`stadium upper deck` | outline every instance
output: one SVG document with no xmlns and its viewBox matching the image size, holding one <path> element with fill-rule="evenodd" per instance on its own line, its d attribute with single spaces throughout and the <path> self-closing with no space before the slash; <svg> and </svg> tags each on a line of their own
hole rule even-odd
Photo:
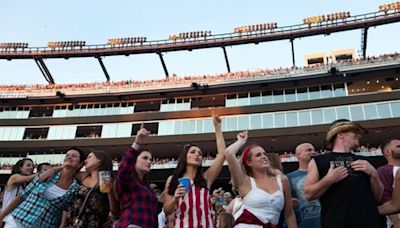
<svg viewBox="0 0 400 228">
<path fill-rule="evenodd" d="M 268 70 L 229 72 L 224 74 L 180 77 L 176 76 L 154 81 L 130 81 L 76 84 L 22 85 L 0 87 L 0 152 L 2 157 L 18 157 L 30 154 L 56 154 L 71 146 L 80 146 L 90 149 L 102 149 L 110 152 L 118 160 L 131 143 L 140 123 L 145 122 L 147 128 L 154 133 L 146 142 L 156 158 L 176 157 L 185 143 L 196 143 L 208 154 L 215 154 L 215 144 L 210 116 L 212 110 L 223 117 L 223 130 L 228 143 L 234 140 L 237 131 L 249 128 L 252 142 L 260 144 L 270 151 L 281 152 L 292 151 L 296 144 L 305 141 L 313 143 L 318 149 L 323 147 L 323 138 L 328 124 L 336 119 L 345 118 L 362 122 L 370 132 L 361 143 L 376 145 L 382 139 L 396 136 L 400 129 L 400 56 L 396 53 L 385 55 L 310 67 L 293 67 Z M 97 51 L 99 55 L 135 53 L 142 47 L 138 44 L 115 46 L 108 46 L 100 50 L 93 50 L 85 46 L 81 48 L 48 49 L 1 49 L 0 57 L 4 59 L 24 56 L 31 59 L 77 57 L 80 53 L 94 58 Z M 361 26 L 357 20 L 345 19 L 302 25 L 298 35 L 307 30 L 309 35 L 338 31 L 345 28 Z M 229 40 L 229 45 L 240 44 L 234 42 L 260 42 L 267 41 L 279 33 L 279 28 L 266 32 L 258 31 L 232 35 L 232 40 L 223 37 L 219 41 Z M 368 19 L 364 16 L 364 27 L 398 21 L 400 17 L 398 11 L 390 12 L 383 11 Z M 189 38 L 179 41 L 165 41 L 168 47 L 190 49 L 216 41 L 211 36 L 201 40 Z M 157 53 L 157 44 L 143 45 Z M 159 178 L 163 178 L 169 173 L 163 172 Z M 281 35 L 286 33 L 282 30 Z"/>
</svg>

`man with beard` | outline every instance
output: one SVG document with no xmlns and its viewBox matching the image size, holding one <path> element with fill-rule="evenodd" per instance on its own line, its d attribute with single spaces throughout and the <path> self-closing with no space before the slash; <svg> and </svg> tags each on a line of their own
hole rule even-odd
<svg viewBox="0 0 400 228">
<path fill-rule="evenodd" d="M 347 120 L 339 120 L 334 122 L 330 127 L 325 138 L 326 145 L 332 152 L 313 158 L 310 162 L 308 168 L 308 173 L 305 182 L 305 195 L 308 200 L 319 199 L 321 204 L 321 227 L 326 228 L 348 228 L 352 227 L 375 228 L 381 227 L 380 217 L 377 208 L 377 204 L 381 199 L 383 191 L 383 186 L 379 179 L 377 171 L 370 163 L 366 157 L 356 155 L 352 153 L 354 149 L 358 148 L 361 135 L 368 132 L 361 125 Z"/>
<path fill-rule="evenodd" d="M 294 203 L 297 223 L 299 228 L 320 228 L 320 210 L 321 210 L 319 201 L 317 200 L 308 201 L 305 197 L 304 192 L 304 184 L 305 178 L 307 174 L 307 169 L 308 165 L 311 160 L 316 154 L 315 148 L 312 144 L 308 143 L 302 143 L 295 148 L 295 154 L 298 159 L 299 163 L 299 167 L 297 170 L 287 174 L 291 187 L 292 192 L 292 196 L 296 203 Z"/>
<path fill-rule="evenodd" d="M 384 187 L 383 197 L 381 202 L 382 204 L 391 200 L 393 191 L 394 184 L 394 179 L 397 171 L 400 167 L 400 140 L 396 139 L 391 139 L 384 141 L 381 145 L 382 152 L 388 163 L 387 165 L 381 166 L 378 170 L 379 177 Z M 400 221 L 399 214 L 394 214 L 387 217 L 387 226 L 388 228 L 392 227 L 396 228 L 400 228 Z"/>
</svg>

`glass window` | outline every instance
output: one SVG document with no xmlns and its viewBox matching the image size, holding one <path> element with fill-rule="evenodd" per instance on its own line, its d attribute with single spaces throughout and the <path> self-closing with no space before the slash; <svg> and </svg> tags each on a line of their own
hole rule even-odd
<svg viewBox="0 0 400 228">
<path fill-rule="evenodd" d="M 360 105 L 353 105 L 355 106 L 350 106 L 351 118 L 352 121 L 363 120 L 364 120 L 364 116 L 362 106 Z"/>
<path fill-rule="evenodd" d="M 286 126 L 285 119 L 285 113 L 275 113 L 274 117 L 275 121 L 275 127 L 277 128 L 281 128 Z"/>
<path fill-rule="evenodd" d="M 309 94 L 310 100 L 317 99 L 321 98 L 320 97 L 320 91 L 319 86 L 313 86 L 315 87 L 310 87 L 309 90 Z"/>
<path fill-rule="evenodd" d="M 336 117 L 336 113 L 335 108 L 325 108 L 324 110 L 323 108 L 324 122 L 327 123 L 331 123 L 337 119 Z"/>
<path fill-rule="evenodd" d="M 229 131 L 233 131 L 237 130 L 237 117 L 228 117 L 230 118 L 226 118 L 226 130 Z"/>
<path fill-rule="evenodd" d="M 285 90 L 285 101 L 288 102 L 292 102 L 296 101 L 296 96 L 295 89 L 288 89 L 290 90 Z"/>
<path fill-rule="evenodd" d="M 393 102 L 390 104 L 391 108 L 393 117 L 400 117 L 400 102 Z"/>
<path fill-rule="evenodd" d="M 205 119 L 204 122 L 204 133 L 214 132 L 214 129 L 212 119 Z"/>
<path fill-rule="evenodd" d="M 203 120 L 199 119 L 197 119 L 196 122 L 196 133 L 203 133 L 204 129 L 203 131 Z"/>
<path fill-rule="evenodd" d="M 336 109 L 337 115 L 337 119 L 346 119 L 350 120 L 350 115 L 349 110 L 347 106 L 343 106 L 345 107 L 337 107 Z"/>
<path fill-rule="evenodd" d="M 175 120 L 174 129 L 174 133 L 177 134 L 181 134 L 182 132 L 182 128 L 181 130 L 182 126 L 182 121 L 178 120 Z"/>
<path fill-rule="evenodd" d="M 377 108 L 376 110 L 376 105 L 374 104 L 368 104 L 364 105 L 364 110 L 366 119 L 377 119 L 378 117 Z"/>
<path fill-rule="evenodd" d="M 262 115 L 256 114 L 250 116 L 250 129 L 262 129 Z"/>
<path fill-rule="evenodd" d="M 323 85 L 325 86 L 321 86 L 321 98 L 328 98 L 333 97 L 332 88 L 332 86 L 330 85 Z"/>
<path fill-rule="evenodd" d="M 322 124 L 324 123 L 323 119 L 323 115 L 322 110 L 312 110 L 311 113 L 312 119 L 312 123 L 315 124 Z"/>
<path fill-rule="evenodd" d="M 267 114 L 263 114 L 262 117 L 263 124 L 263 128 L 273 128 L 274 126 L 274 117 L 272 113 L 265 113 Z"/>
<path fill-rule="evenodd" d="M 249 98 L 248 93 L 241 93 L 243 94 L 238 94 L 238 97 L 237 102 L 238 106 L 244 106 L 249 105 Z"/>
<path fill-rule="evenodd" d="M 226 100 L 226 107 L 230 107 L 237 106 L 237 95 L 235 94 L 229 94 L 231 95 L 227 95 Z"/>
<path fill-rule="evenodd" d="M 189 120 L 189 133 L 195 133 L 196 131 L 196 120 Z"/>
<path fill-rule="evenodd" d="M 381 104 L 377 104 L 377 106 L 379 117 L 377 118 L 390 118 L 391 116 L 390 110 L 390 106 L 389 103 L 385 103 Z"/>
<path fill-rule="evenodd" d="M 261 104 L 261 97 L 260 92 L 252 92 L 254 93 L 250 93 L 250 105 L 256 105 Z"/>
<path fill-rule="evenodd" d="M 302 111 L 298 113 L 299 117 L 299 124 L 300 126 L 304 126 L 311 125 L 311 120 L 310 111 Z"/>
<path fill-rule="evenodd" d="M 190 128 L 189 121 L 187 120 L 183 120 L 182 123 L 182 134 L 186 134 L 190 133 Z"/>
<path fill-rule="evenodd" d="M 286 113 L 286 126 L 289 127 L 298 126 L 298 121 L 297 112 L 288 112 L 290 113 Z"/>
<path fill-rule="evenodd" d="M 249 117 L 247 114 L 246 116 L 242 116 L 238 117 L 238 126 L 237 130 L 245 130 L 249 129 Z"/>
<path fill-rule="evenodd" d="M 334 95 L 335 97 L 346 96 L 345 88 L 344 84 L 335 84 L 334 86 L 333 84 L 334 91 Z"/>
<path fill-rule="evenodd" d="M 273 101 L 272 92 L 270 91 L 263 91 L 262 94 L 262 104 L 268 104 L 273 103 Z"/>
<path fill-rule="evenodd" d="M 283 90 L 274 90 L 273 93 L 273 99 L 274 103 L 283 103 L 284 101 L 284 99 Z"/>
</svg>

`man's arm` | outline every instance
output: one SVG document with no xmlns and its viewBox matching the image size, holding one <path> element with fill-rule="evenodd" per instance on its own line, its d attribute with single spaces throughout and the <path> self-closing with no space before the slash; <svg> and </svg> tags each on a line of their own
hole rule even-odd
<svg viewBox="0 0 400 228">
<path fill-rule="evenodd" d="M 400 170 L 398 170 L 396 174 L 395 181 L 395 186 L 393 190 L 392 199 L 383 205 L 382 205 L 378 207 L 380 215 L 386 215 L 390 214 L 397 213 L 400 211 Z"/>
<path fill-rule="evenodd" d="M 308 173 L 305 180 L 304 192 L 307 200 L 311 200 L 318 199 L 324 194 L 331 185 L 340 181 L 349 175 L 347 169 L 343 166 L 334 168 L 334 166 L 332 163 L 326 176 L 320 179 L 318 169 L 313 158 L 308 165 Z"/>
</svg>

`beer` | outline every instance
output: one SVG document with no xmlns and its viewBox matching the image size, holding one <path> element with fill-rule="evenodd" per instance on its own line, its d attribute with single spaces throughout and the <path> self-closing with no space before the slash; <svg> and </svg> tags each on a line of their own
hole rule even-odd
<svg viewBox="0 0 400 228">
<path fill-rule="evenodd" d="M 111 187 L 110 184 L 106 184 L 105 182 L 108 178 L 110 182 L 111 177 L 111 173 L 108 171 L 100 171 L 99 174 L 99 184 L 100 192 L 105 193 L 109 193 L 111 191 Z"/>
</svg>

